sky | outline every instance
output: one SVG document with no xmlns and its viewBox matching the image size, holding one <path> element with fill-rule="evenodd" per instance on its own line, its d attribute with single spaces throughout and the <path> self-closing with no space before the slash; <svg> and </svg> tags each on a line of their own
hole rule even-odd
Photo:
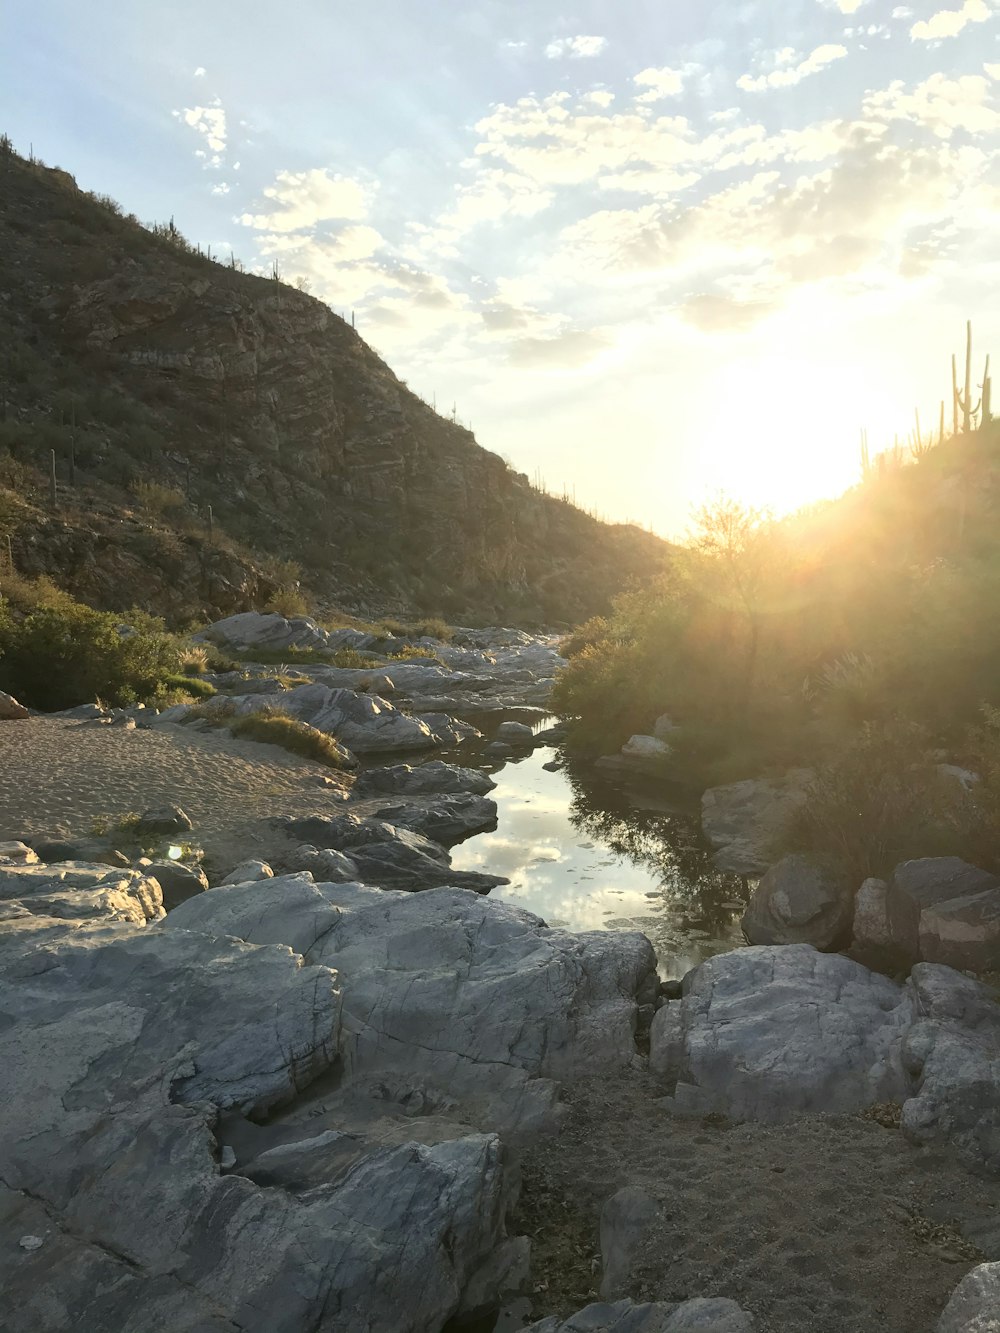
<svg viewBox="0 0 1000 1333">
<path fill-rule="evenodd" d="M 986 351 L 1000 352 L 1000 311 L 992 298 L 1000 272 L 1000 0 L 596 0 L 565 4 L 544 0 L 318 0 L 139 3 L 123 0 L 7 0 L 0 12 L 0 131 L 146 221 L 174 219 L 185 236 L 264 273 L 273 267 L 348 317 L 412 389 L 473 428 L 478 441 L 545 486 L 608 518 L 679 536 L 696 507 L 722 492 L 781 513 L 856 483 L 860 427 L 867 427 L 873 453 L 912 429 L 916 408 L 927 433 L 950 389 L 950 353 L 963 351 L 965 319 L 974 320 L 976 378 Z"/>
</svg>

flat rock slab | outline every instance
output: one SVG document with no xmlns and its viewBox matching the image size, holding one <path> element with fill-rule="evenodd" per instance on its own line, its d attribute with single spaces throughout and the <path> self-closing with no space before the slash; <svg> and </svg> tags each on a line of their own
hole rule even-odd
<svg viewBox="0 0 1000 1333">
<path fill-rule="evenodd" d="M 741 875 L 761 875 L 778 860 L 784 848 L 783 841 L 797 812 L 806 801 L 808 788 L 814 777 L 812 769 L 792 769 L 782 780 L 752 779 L 708 790 L 703 794 L 701 815 L 703 832 L 715 851 L 715 863 L 720 870 Z"/>
<path fill-rule="evenodd" d="M 565 1321 L 553 1317 L 530 1325 L 525 1333 L 755 1333 L 755 1321 L 733 1301 L 726 1299 L 696 1299 L 677 1304 L 667 1303 L 635 1304 L 630 1300 L 590 1305 Z"/>
<path fill-rule="evenodd" d="M 256 942 L 284 942 L 308 960 L 337 968 L 343 1003 L 342 1058 L 346 1077 L 397 1089 L 403 1098 L 456 1109 L 452 1117 L 522 1135 L 554 1121 L 557 1080 L 610 1070 L 633 1061 L 638 1005 L 656 994 L 655 956 L 644 935 L 613 932 L 578 934 L 551 929 L 528 912 L 457 889 L 439 889 L 416 895 L 371 889 L 355 884 L 314 884 L 304 875 L 230 888 L 221 887 L 183 904 L 164 921 L 164 928 L 206 931 Z"/>
<path fill-rule="evenodd" d="M 305 1197 L 221 1168 L 234 1162 L 211 1134 L 219 1112 L 259 1117 L 292 1100 L 337 1059 L 342 1003 L 334 971 L 305 963 L 282 945 L 252 945 L 190 931 L 74 923 L 27 916 L 8 920 L 0 931 L 0 1177 L 0 1280 L 4 1293 L 4 1328 L 11 1333 L 60 1333 L 64 1328 L 131 1330 L 144 1333 L 299 1333 L 304 1328 L 340 1333 L 426 1333 L 478 1304 L 523 1258 L 523 1247 L 504 1236 L 508 1197 L 500 1143 L 492 1134 L 467 1134 L 434 1144 L 366 1142 L 347 1171 L 317 1181 Z M 239 887 L 198 896 L 207 899 L 251 892 Z"/>
<path fill-rule="evenodd" d="M 355 784 L 355 793 L 360 796 L 378 795 L 411 796 L 470 793 L 484 795 L 495 788 L 496 784 L 489 776 L 475 769 L 451 765 L 439 760 L 431 760 L 416 767 L 404 764 L 380 766 L 369 768 L 360 773 Z"/>
<path fill-rule="evenodd" d="M 909 961 L 941 962 L 960 969 L 985 972 L 1000 965 L 1000 879 L 955 857 L 914 859 L 896 867 L 888 886 L 887 903 L 890 930 L 895 945 Z"/>
</svg>

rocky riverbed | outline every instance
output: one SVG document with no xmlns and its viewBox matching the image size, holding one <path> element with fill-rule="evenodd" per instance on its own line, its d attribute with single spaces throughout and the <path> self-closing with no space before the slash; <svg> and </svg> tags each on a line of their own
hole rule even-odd
<svg viewBox="0 0 1000 1333">
<path fill-rule="evenodd" d="M 499 1330 L 758 1333 L 987 1333 L 1000 1319 L 1000 1010 L 989 988 L 942 961 L 918 959 L 895 977 L 809 943 L 774 943 L 718 954 L 665 989 L 649 938 L 629 929 L 570 931 L 505 900 L 496 865 L 456 866 L 452 849 L 496 822 L 495 777 L 457 759 L 470 739 L 497 764 L 537 743 L 525 721 L 476 741 L 468 719 L 544 708 L 558 655 L 551 641 L 480 631 L 434 649 L 445 663 L 385 662 L 350 682 L 325 665 L 273 691 L 252 668 L 228 685 L 231 707 L 253 712 L 269 696 L 363 757 L 359 771 L 340 774 L 244 740 L 189 712 L 15 719 L 0 724 L 5 843 L 0 847 L 0 1270 L 10 1333 L 78 1330 L 426 1333 Z M 316 625 L 260 616 L 212 628 L 230 647 L 332 646 Z M 942 916 L 942 869 L 887 886 L 891 899 Z M 933 934 L 897 907 L 898 928 L 926 952 Z"/>
</svg>

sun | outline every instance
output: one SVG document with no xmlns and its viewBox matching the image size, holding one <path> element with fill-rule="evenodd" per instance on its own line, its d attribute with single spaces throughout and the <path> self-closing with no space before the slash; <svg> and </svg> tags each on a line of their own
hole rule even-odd
<svg viewBox="0 0 1000 1333">
<path fill-rule="evenodd" d="M 699 470 L 708 493 L 721 491 L 746 504 L 771 510 L 779 517 L 814 501 L 840 494 L 858 481 L 860 429 L 865 426 L 873 440 L 891 439 L 893 422 L 899 422 L 899 409 L 865 365 L 823 364 L 789 355 L 760 352 L 720 368 L 714 383 L 714 401 L 706 404 L 699 434 Z"/>
</svg>

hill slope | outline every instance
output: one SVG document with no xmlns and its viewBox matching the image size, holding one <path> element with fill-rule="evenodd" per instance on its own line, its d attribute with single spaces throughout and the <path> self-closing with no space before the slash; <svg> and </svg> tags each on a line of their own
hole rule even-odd
<svg viewBox="0 0 1000 1333">
<path fill-rule="evenodd" d="M 170 226 L 149 231 L 108 201 L 83 193 L 67 173 L 23 160 L 6 147 L 0 153 L 0 243 L 5 277 L 0 306 L 0 557 L 9 535 L 16 570 L 49 573 L 78 596 L 114 609 L 138 602 L 177 618 L 258 604 L 296 577 L 282 562 L 295 561 L 312 594 L 356 611 L 416 608 L 450 614 L 571 621 L 604 609 L 611 594 L 661 569 L 671 548 L 638 528 L 603 524 L 565 502 L 539 492 L 458 424 L 444 420 L 409 390 L 351 328 L 321 302 L 284 284 L 225 267 L 192 250 Z M 51 450 L 56 454 L 59 508 L 51 510 L 48 476 Z"/>
</svg>

